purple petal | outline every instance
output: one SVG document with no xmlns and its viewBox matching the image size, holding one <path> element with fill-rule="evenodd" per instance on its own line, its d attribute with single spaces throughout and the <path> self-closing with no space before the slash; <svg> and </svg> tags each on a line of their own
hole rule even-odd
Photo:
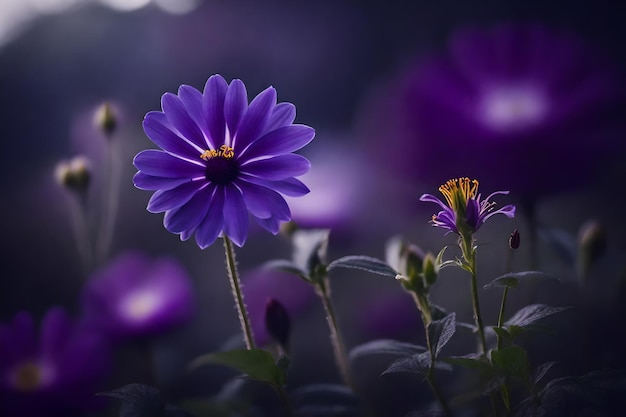
<svg viewBox="0 0 626 417">
<path fill-rule="evenodd" d="M 213 196 L 206 215 L 200 224 L 197 229 L 195 238 L 198 245 L 201 249 L 204 249 L 212 244 L 224 228 L 224 191 L 223 187 L 217 187 Z"/>
<path fill-rule="evenodd" d="M 210 185 L 197 193 L 192 199 L 182 206 L 176 209 L 170 210 L 165 213 L 164 220 L 164 225 L 166 229 L 173 233 L 181 233 L 196 228 L 207 213 L 207 207 L 209 207 L 213 193 L 214 186 Z"/>
<path fill-rule="evenodd" d="M 148 113 L 144 119 L 143 124 L 143 128 L 147 136 L 158 146 L 167 152 L 173 154 L 189 159 L 198 159 L 203 150 L 195 145 L 179 136 L 170 129 L 168 120 L 163 113 L 154 111 Z"/>
<path fill-rule="evenodd" d="M 484 219 L 486 220 L 492 216 L 496 214 L 503 214 L 509 218 L 513 218 L 515 216 L 516 208 L 514 205 L 508 205 L 501 208 L 486 215 Z"/>
<path fill-rule="evenodd" d="M 57 307 L 49 310 L 44 317 L 41 326 L 41 353 L 44 358 L 52 358 L 56 357 L 69 337 L 72 327 L 70 318 L 62 309 Z"/>
<path fill-rule="evenodd" d="M 266 131 L 268 132 L 278 128 L 292 124 L 295 119 L 296 115 L 296 108 L 292 103 L 284 102 L 283 103 L 279 103 L 275 106 L 269 119 L 266 127 Z"/>
<path fill-rule="evenodd" d="M 262 227 L 266 230 L 273 234 L 277 234 L 280 228 L 280 221 L 273 217 L 272 217 L 265 219 L 257 218 L 255 217 L 256 222 Z"/>
<path fill-rule="evenodd" d="M 179 97 L 171 93 L 165 93 L 161 100 L 163 112 L 172 126 L 186 138 L 201 148 L 205 148 L 208 146 L 203 134 L 199 127 L 192 119 L 187 111 L 184 104 Z"/>
<path fill-rule="evenodd" d="M 305 174 L 310 168 L 310 162 L 305 158 L 296 154 L 286 154 L 247 163 L 241 166 L 241 172 L 270 180 L 280 180 Z"/>
<path fill-rule="evenodd" d="M 210 133 L 203 106 L 203 95 L 196 88 L 186 85 L 182 85 L 179 87 L 178 94 L 180 99 L 184 105 L 187 112 L 191 118 L 199 128 L 203 135 L 206 141 L 210 143 Z"/>
<path fill-rule="evenodd" d="M 276 91 L 273 87 L 268 87 L 253 99 L 244 115 L 236 132 L 234 139 L 234 146 L 241 151 L 261 136 L 266 126 L 276 102 Z"/>
<path fill-rule="evenodd" d="M 287 196 L 294 197 L 299 197 L 308 194 L 310 191 L 308 187 L 299 180 L 295 178 L 288 178 L 281 180 L 271 181 L 243 174 L 241 174 L 239 178 L 251 183 L 261 185 L 274 190 Z"/>
<path fill-rule="evenodd" d="M 204 167 L 199 163 L 197 164 L 178 158 L 160 150 L 149 149 L 141 152 L 135 156 L 133 163 L 137 168 L 145 174 L 152 176 L 170 178 L 184 178 L 182 177 L 192 178 L 204 176 Z"/>
<path fill-rule="evenodd" d="M 438 204 L 441 208 L 446 209 L 449 207 L 438 198 L 430 194 L 424 194 L 418 199 L 421 201 L 428 202 L 432 202 Z"/>
<path fill-rule="evenodd" d="M 315 130 L 309 126 L 303 125 L 289 125 L 271 131 L 252 143 L 240 156 L 244 155 L 247 160 L 262 156 L 269 156 L 289 153 L 300 149 L 309 143 L 315 137 Z"/>
<path fill-rule="evenodd" d="M 271 217 L 275 217 L 279 220 L 288 220 L 292 217 L 289 208 L 283 197 L 276 192 L 268 188 L 259 185 L 255 185 L 242 181 L 237 181 L 236 185 L 241 189 L 246 206 L 251 214 L 260 219 L 266 219 Z"/>
<path fill-rule="evenodd" d="M 505 195 L 509 194 L 509 191 L 497 191 L 490 194 L 490 195 L 486 197 L 483 201 L 491 201 L 492 197 L 496 195 Z"/>
<path fill-rule="evenodd" d="M 154 193 L 148 203 L 147 210 L 152 213 L 158 213 L 177 208 L 188 202 L 202 187 L 207 184 L 203 181 L 195 181 L 191 182 L 188 182 L 170 190 L 160 190 Z"/>
<path fill-rule="evenodd" d="M 224 116 L 225 106 L 225 99 L 228 86 L 224 78 L 219 75 L 212 75 L 205 85 L 203 97 L 203 108 L 205 116 L 207 120 L 210 139 L 215 150 L 225 142 L 225 120 Z M 247 95 L 245 98 L 245 104 L 247 104 Z"/>
<path fill-rule="evenodd" d="M 142 172 L 137 172 L 133 178 L 133 182 L 136 187 L 143 190 L 167 190 L 172 189 L 191 180 L 188 178 L 168 178 L 158 177 L 147 175 Z"/>
<path fill-rule="evenodd" d="M 235 186 L 232 185 L 225 187 L 224 219 L 224 232 L 237 246 L 241 247 L 246 241 L 248 229 L 248 211 L 240 191 Z"/>
<path fill-rule="evenodd" d="M 235 79 L 230 84 L 226 93 L 224 105 L 224 112 L 225 120 L 231 136 L 234 135 L 248 106 L 247 92 L 245 86 L 241 80 Z"/>
</svg>

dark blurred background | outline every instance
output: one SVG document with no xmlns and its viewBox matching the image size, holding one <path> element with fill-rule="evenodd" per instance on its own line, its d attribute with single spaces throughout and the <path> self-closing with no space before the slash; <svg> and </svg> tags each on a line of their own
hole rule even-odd
<svg viewBox="0 0 626 417">
<path fill-rule="evenodd" d="M 57 162 L 84 153 L 93 161 L 94 188 L 101 182 L 98 171 L 107 141 L 92 122 L 95 109 L 106 100 L 114 104 L 120 118 L 114 139 L 122 170 L 120 209 L 110 256 L 137 248 L 156 256 L 173 255 L 189 270 L 199 301 L 197 315 L 190 324 L 160 338 L 157 344 L 161 382 L 176 398 L 196 380 L 184 373 L 184 365 L 197 354 L 216 350 L 239 330 L 223 265 L 223 250 L 219 242 L 202 252 L 192 241 L 183 242 L 162 227 L 162 216 L 144 211 L 150 194 L 132 187 L 132 157 L 140 150 L 154 147 L 141 130 L 141 121 L 146 112 L 160 109 L 160 95 L 185 83 L 201 90 L 212 73 L 244 80 L 251 98 L 270 84 L 277 89 L 279 101 L 293 102 L 298 110 L 296 121 L 316 128 L 316 139 L 302 151 L 314 164 L 309 184 L 312 192 L 307 204 L 292 203 L 294 218 L 306 225 L 331 228 L 330 258 L 360 253 L 383 258 L 385 241 L 396 233 L 433 252 L 455 241 L 427 223 L 436 207 L 417 201 L 422 193 L 437 194 L 435 183 L 405 181 L 385 171 L 385 165 L 371 160 L 369 152 L 385 146 L 386 137 L 366 138 L 364 126 L 376 115 L 371 106 L 388 84 L 421 59 L 445 50 L 451 35 L 465 27 L 487 28 L 504 23 L 532 23 L 567 31 L 586 42 L 602 55 L 618 79 L 626 79 L 625 5 L 612 1 L 513 1 L 491 0 L 394 1 L 104 0 L 0 0 L 0 135 L 3 146 L 0 167 L 3 191 L 0 216 L 0 322 L 7 322 L 19 310 L 29 310 L 38 318 L 52 305 L 61 305 L 78 315 L 78 296 L 87 277 L 78 260 L 67 194 L 53 179 Z M 624 169 L 622 157 L 609 161 L 598 175 L 581 185 L 543 193 L 534 200 L 538 220 L 572 238 L 586 220 L 597 219 L 607 230 L 608 253 L 596 267 L 600 299 L 611 301 L 624 265 L 618 261 L 624 252 L 623 199 Z M 348 273 L 333 282 L 333 296 L 349 347 L 381 334 L 367 326 L 388 309 L 382 302 L 383 295 L 401 295 L 399 284 L 367 275 Z M 509 232 L 519 227 L 523 244 L 514 262 L 515 270 L 530 269 L 532 253 L 524 243 L 530 225 L 521 213 L 513 221 L 495 217 L 478 235 L 486 243 L 482 279 L 486 282 L 501 273 Z M 332 360 L 321 307 L 316 302 L 294 322 L 294 367 L 313 356 L 330 364 Z M 579 297 L 573 271 L 549 240 L 537 242 L 540 259 L 536 267 L 561 277 L 566 285 L 541 287 L 540 301 L 566 305 Z M 238 254 L 241 271 L 249 271 L 268 259 L 289 257 L 291 250 L 286 240 L 257 230 Z M 456 272 L 449 272 L 432 296 L 442 305 L 471 319 L 469 296 Z M 338 380 L 332 367 L 301 367 L 296 383 Z M 419 341 L 420 323 L 411 317 L 405 330 L 389 335 Z M 511 310 L 525 304 L 527 293 L 523 288 L 511 298 Z M 206 379 L 200 393 L 213 393 L 222 381 Z M 498 296 L 485 303 L 486 315 L 495 318 Z M 136 382 L 122 372 L 115 383 Z M 499 198 L 500 203 L 516 201 L 514 196 Z M 390 322 L 402 321 L 402 312 Z M 307 212 L 313 204 L 319 211 Z M 561 163 L 555 155 L 554 167 Z"/>
</svg>

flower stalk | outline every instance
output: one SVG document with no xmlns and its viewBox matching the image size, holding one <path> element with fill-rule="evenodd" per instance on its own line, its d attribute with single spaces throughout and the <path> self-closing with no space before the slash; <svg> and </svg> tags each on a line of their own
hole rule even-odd
<svg viewBox="0 0 626 417">
<path fill-rule="evenodd" d="M 462 255 L 467 269 L 471 276 L 471 293 L 473 313 L 474 318 L 478 331 L 481 349 L 483 354 L 487 354 L 487 346 L 481 312 L 478 292 L 476 260 L 476 251 L 473 242 L 473 236 L 470 234 L 462 234 L 460 237 L 460 246 L 462 251 Z"/>
</svg>

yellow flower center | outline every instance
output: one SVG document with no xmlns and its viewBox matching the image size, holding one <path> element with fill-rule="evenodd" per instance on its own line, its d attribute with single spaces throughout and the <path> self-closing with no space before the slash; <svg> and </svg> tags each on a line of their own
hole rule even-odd
<svg viewBox="0 0 626 417">
<path fill-rule="evenodd" d="M 218 150 L 211 149 L 213 150 L 205 150 L 200 156 L 200 158 L 206 161 L 215 158 L 219 157 L 225 159 L 230 159 L 234 158 L 234 149 L 226 145 L 221 145 Z"/>
<path fill-rule="evenodd" d="M 35 390 L 41 385 L 42 379 L 42 369 L 33 362 L 26 362 L 15 371 L 13 380 L 15 388 L 20 391 L 26 392 Z"/>
<path fill-rule="evenodd" d="M 447 182 L 439 187 L 439 191 L 444 195 L 448 204 L 455 212 L 459 209 L 465 209 L 467 206 L 467 201 L 472 198 L 476 197 L 479 184 L 478 180 L 471 180 L 466 177 L 464 178 L 460 178 L 448 180 Z"/>
</svg>

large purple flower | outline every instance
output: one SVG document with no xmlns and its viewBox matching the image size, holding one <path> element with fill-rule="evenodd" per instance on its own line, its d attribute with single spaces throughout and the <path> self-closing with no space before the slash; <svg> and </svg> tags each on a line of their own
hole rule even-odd
<svg viewBox="0 0 626 417">
<path fill-rule="evenodd" d="M 467 178 L 451 179 L 439 187 L 439 191 L 445 196 L 446 203 L 431 194 L 424 194 L 420 197 L 420 201 L 432 202 L 437 204 L 443 209 L 431 218 L 433 226 L 440 227 L 457 234 L 474 234 L 486 220 L 496 214 L 503 214 L 510 218 L 515 217 L 515 205 L 507 205 L 495 211 L 495 203 L 491 200 L 494 195 L 503 194 L 508 194 L 508 191 L 498 191 L 491 194 L 483 200 L 478 192 L 478 181 Z"/>
<path fill-rule="evenodd" d="M 306 158 L 292 153 L 309 143 L 314 138 L 314 130 L 309 126 L 293 124 L 296 112 L 292 103 L 276 103 L 276 90 L 270 86 L 248 103 L 246 88 L 240 80 L 233 80 L 229 85 L 220 75 L 214 75 L 207 81 L 203 93 L 185 84 L 179 88 L 178 95 L 167 93 L 161 98 L 162 112 L 153 111 L 146 115 L 143 124 L 146 135 L 163 150 L 144 150 L 135 157 L 134 162 L 139 171 L 133 179 L 139 189 L 156 190 L 146 207 L 151 212 L 165 212 L 164 225 L 170 232 L 178 234 L 184 241 L 194 235 L 200 248 L 207 248 L 223 233 L 239 246 L 244 245 L 248 232 L 249 212 L 262 227 L 276 235 L 280 222 L 290 220 L 290 210 L 281 193 L 288 196 L 302 196 L 309 192 L 308 188 L 296 178 L 309 170 L 310 164 Z"/>
<path fill-rule="evenodd" d="M 507 189 L 526 197 L 535 197 L 581 186 L 598 174 L 616 150 L 623 150 L 624 120 L 624 90 L 616 76 L 595 51 L 574 36 L 537 25 L 511 24 L 483 30 L 477 29 L 460 30 L 451 40 L 446 51 L 422 60 L 376 98 L 376 104 L 367 117 L 379 121 L 368 124 L 373 141 L 385 137 L 387 149 L 394 150 L 392 158 L 375 158 L 392 163 L 387 168 L 409 179 L 436 184 L 447 178 L 464 175 L 481 178 L 484 184 L 495 189 Z"/>
<path fill-rule="evenodd" d="M 0 416 L 21 416 L 25 417 L 81 415 L 85 411 L 99 404 L 94 394 L 103 388 L 111 363 L 110 352 L 101 335 L 85 327 L 75 325 L 61 308 L 53 308 L 48 311 L 44 317 L 38 334 L 33 318 L 29 312 L 20 312 L 8 324 L 0 324 Z"/>
<path fill-rule="evenodd" d="M 109 265 L 94 273 L 84 287 L 81 297 L 85 323 L 93 328 L 97 328 L 114 340 L 160 333 L 190 320 L 195 310 L 195 300 L 192 283 L 189 276 L 180 263 L 169 258 L 152 259 L 140 252 L 127 252 L 114 259 Z"/>
</svg>

